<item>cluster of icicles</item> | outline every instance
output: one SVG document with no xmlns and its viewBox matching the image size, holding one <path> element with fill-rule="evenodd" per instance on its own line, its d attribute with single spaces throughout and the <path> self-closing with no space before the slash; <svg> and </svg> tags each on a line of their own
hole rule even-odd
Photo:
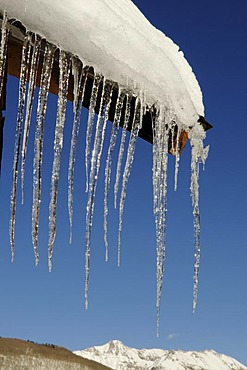
<svg viewBox="0 0 247 370">
<path fill-rule="evenodd" d="M 89 67 L 84 67 L 79 59 L 59 49 L 59 86 L 54 146 L 54 154 L 51 183 L 49 214 L 49 231 L 48 260 L 49 270 L 52 270 L 52 258 L 56 232 L 56 212 L 61 155 L 63 146 L 63 136 L 70 71 L 74 79 L 74 95 L 73 108 L 74 116 L 72 132 L 68 176 L 68 206 L 70 225 L 70 243 L 72 239 L 73 195 L 74 169 L 78 135 L 85 88 Z M 101 74 L 95 73 L 89 108 L 86 137 L 85 163 L 86 171 L 86 189 L 88 196 L 86 211 L 85 293 L 85 304 L 88 308 L 88 292 L 92 226 L 93 222 L 94 203 L 106 126 L 114 83 L 105 79 Z M 118 95 L 105 168 L 104 217 L 104 237 L 106 249 L 106 261 L 108 257 L 108 242 L 107 231 L 108 209 L 108 197 L 111 178 L 113 154 L 119 130 L 121 115 L 125 114 L 118 157 L 114 190 L 114 199 L 115 207 L 119 206 L 118 259 L 120 265 L 120 251 L 123 213 L 128 181 L 134 157 L 137 136 L 142 124 L 143 115 L 148 108 L 141 94 L 135 97 L 135 110 L 127 152 L 127 157 L 122 178 L 122 187 L 120 187 L 121 171 L 126 138 L 126 132 L 130 116 L 131 102 L 133 95 L 128 89 L 118 87 Z M 24 202 L 24 192 L 25 162 L 34 94 L 41 51 L 41 38 L 27 31 L 23 45 L 19 86 L 19 98 L 14 150 L 13 179 L 11 196 L 10 241 L 13 261 L 14 257 L 16 206 L 17 182 L 20 163 L 22 190 L 22 202 Z M 164 269 L 166 226 L 168 143 L 169 137 L 175 135 L 174 117 L 169 110 L 162 106 L 158 106 L 153 117 L 153 182 L 154 212 L 157 242 L 157 334 L 159 329 L 160 301 Z M 44 51 L 41 78 L 39 91 L 35 133 L 33 167 L 32 237 L 36 265 L 39 261 L 38 242 L 42 176 L 42 158 L 45 115 L 56 47 L 46 42 Z M 193 293 L 193 307 L 195 311 L 197 299 L 199 260 L 200 256 L 200 227 L 198 189 L 199 163 L 204 162 L 207 156 L 207 149 L 203 148 L 204 131 L 198 123 L 188 132 L 192 149 L 191 178 L 191 188 L 194 222 L 195 244 L 194 286 Z M 3 16 L 1 36 L 0 73 L 0 93 L 2 93 L 4 73 L 5 73 L 9 28 L 6 11 Z M 182 127 L 178 127 L 177 144 L 174 148 L 176 155 L 175 178 L 175 189 L 176 189 L 179 164 L 179 158 L 178 141 Z M 103 85 L 96 127 L 94 127 L 95 110 L 100 84 Z M 95 130 L 93 150 L 89 150 L 93 131 Z M 117 202 L 119 189 L 121 189 L 119 205 Z"/>
</svg>

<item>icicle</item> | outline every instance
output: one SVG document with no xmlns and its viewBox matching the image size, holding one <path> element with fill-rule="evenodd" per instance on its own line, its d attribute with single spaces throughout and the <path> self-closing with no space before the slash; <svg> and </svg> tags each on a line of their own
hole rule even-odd
<svg viewBox="0 0 247 370">
<path fill-rule="evenodd" d="M 31 61 L 31 65 L 29 83 L 27 99 L 26 114 L 24 127 L 22 147 L 22 152 L 21 171 L 22 205 L 24 202 L 24 185 L 25 167 L 25 163 L 27 148 L 31 117 L 33 102 L 35 86 L 39 61 L 40 48 L 41 42 L 41 38 L 35 34 L 35 40 L 33 48 L 33 52 Z"/>
<path fill-rule="evenodd" d="M 47 105 L 48 95 L 52 71 L 55 51 L 55 46 L 47 43 L 45 48 L 42 72 L 41 75 L 40 88 L 39 92 L 38 101 L 37 115 L 34 148 L 33 173 L 33 193 L 32 216 L 32 241 L 34 249 L 35 257 L 35 262 L 37 266 L 39 260 L 38 249 L 38 235 L 39 219 L 41 196 L 42 168 L 43 141 L 44 129 L 44 124 Z"/>
<path fill-rule="evenodd" d="M 18 108 L 16 128 L 15 137 L 14 151 L 13 170 L 13 178 L 11 196 L 11 202 L 10 206 L 11 210 L 9 231 L 10 237 L 11 252 L 12 256 L 12 262 L 14 259 L 14 254 L 15 232 L 16 203 L 17 182 L 18 174 L 18 167 L 20 151 L 21 140 L 22 132 L 22 126 L 24 114 L 25 101 L 26 91 L 26 87 L 28 75 L 30 55 L 30 41 L 31 37 L 29 33 L 25 38 L 22 50 L 22 56 L 20 73 L 19 88 L 19 93 Z"/>
<path fill-rule="evenodd" d="M 141 96 L 143 108 L 143 114 L 144 116 L 147 112 L 147 104 L 146 91 L 144 90 L 141 91 Z"/>
<path fill-rule="evenodd" d="M 100 162 L 103 146 L 105 133 L 106 123 L 107 122 L 110 103 L 112 91 L 112 82 L 108 81 L 103 88 L 104 93 L 101 99 L 100 108 L 96 128 L 94 143 L 94 147 L 92 153 L 88 195 L 88 199 L 86 211 L 86 242 L 85 265 L 85 304 L 86 310 L 88 307 L 88 295 L 89 275 L 89 271 L 91 246 L 91 233 L 93 221 L 94 202 L 97 184 L 98 175 L 100 166 Z"/>
<path fill-rule="evenodd" d="M 197 303 L 198 287 L 199 270 L 200 262 L 200 214 L 199 207 L 195 198 L 196 197 L 195 192 L 198 192 L 199 163 L 197 163 L 193 159 L 192 163 L 192 167 L 191 180 L 192 201 L 193 207 L 194 232 L 195 240 L 195 251 L 194 258 L 195 256 L 194 269 L 194 274 L 193 279 L 194 283 L 193 288 L 193 313 L 195 312 Z"/>
<path fill-rule="evenodd" d="M 123 218 L 123 212 L 125 200 L 127 192 L 127 186 L 134 158 L 136 143 L 137 138 L 142 122 L 142 102 L 140 98 L 137 98 L 136 102 L 135 111 L 131 133 L 128 149 L 127 156 L 122 182 L 122 187 L 120 199 L 119 210 L 119 219 L 118 242 L 118 266 L 120 266 L 120 258 L 121 242 L 121 238 Z"/>
<path fill-rule="evenodd" d="M 190 141 L 192 149 L 191 170 L 191 192 L 193 212 L 194 225 L 195 245 L 195 254 L 194 273 L 193 282 L 194 280 L 193 293 L 193 312 L 195 312 L 197 303 L 198 287 L 199 268 L 200 260 L 200 221 L 199 198 L 199 164 L 201 163 L 205 164 L 206 159 L 208 155 L 209 147 L 204 148 L 203 144 L 203 140 L 205 137 L 205 132 L 202 126 L 196 123 L 189 134 Z"/>
<path fill-rule="evenodd" d="M 158 179 L 157 172 L 158 160 L 157 141 L 157 136 L 156 129 L 157 121 L 156 123 L 157 117 L 157 113 L 152 111 L 151 112 L 152 125 L 153 141 L 153 166 L 152 170 L 153 174 L 153 209 L 154 215 L 156 214 L 156 210 L 158 210 L 158 198 L 157 183 Z"/>
<path fill-rule="evenodd" d="M 172 154 L 174 154 L 175 150 L 174 145 L 175 131 L 175 129 L 176 127 L 174 123 L 171 128 L 171 141 L 172 147 L 171 151 L 172 149 Z"/>
<path fill-rule="evenodd" d="M 179 149 L 179 143 L 181 131 L 178 127 L 177 129 L 176 146 L 175 163 L 175 168 L 174 185 L 174 191 L 177 191 L 178 176 L 179 168 L 180 154 Z"/>
<path fill-rule="evenodd" d="M 86 175 L 86 192 L 88 192 L 89 188 L 89 174 L 90 154 L 90 147 L 92 135 L 93 126 L 95 114 L 95 108 L 96 106 L 99 87 L 103 77 L 102 76 L 101 74 L 96 74 L 94 81 L 91 97 L 90 102 L 89 109 L 87 126 L 86 141 L 85 157 Z"/>
<path fill-rule="evenodd" d="M 72 243 L 72 231 L 73 209 L 73 198 L 74 176 L 74 170 L 76 154 L 77 143 L 80 125 L 81 114 L 82 108 L 82 104 L 85 86 L 87 75 L 88 70 L 87 66 L 83 71 L 82 68 L 82 63 L 78 59 L 74 58 L 72 60 L 72 72 L 74 76 L 74 99 L 73 106 L 74 116 L 72 132 L 70 151 L 69 165 L 68 172 L 68 207 L 70 226 L 70 237 L 69 242 Z"/>
<path fill-rule="evenodd" d="M 52 258 L 56 232 L 56 213 L 58 190 L 58 186 L 60 167 L 61 155 L 63 144 L 63 132 L 65 120 L 66 107 L 68 91 L 68 87 L 70 70 L 70 56 L 64 52 L 65 51 L 60 50 L 59 59 L 59 65 L 60 71 L 59 80 L 58 103 L 56 123 L 54 145 L 54 155 L 52 171 L 51 188 L 51 192 L 49 210 L 49 231 L 48 254 L 48 260 L 49 272 L 52 268 Z"/>
<path fill-rule="evenodd" d="M 8 21 L 7 17 L 7 13 L 8 12 L 4 11 L 2 23 L 1 34 L 1 38 L 0 57 L 0 99 L 2 95 L 2 93 L 4 80 L 5 74 L 5 70 L 7 54 L 8 37 L 9 33 L 8 25 L 7 21 Z"/>
<path fill-rule="evenodd" d="M 107 238 L 108 230 L 108 221 L 107 223 L 108 215 L 108 199 L 110 184 L 112 164 L 113 151 L 114 151 L 115 146 L 119 129 L 120 120 L 125 96 L 126 96 L 126 91 L 122 90 L 124 91 L 119 90 L 118 101 L 117 99 L 115 117 L 113 124 L 108 152 L 107 156 L 105 172 L 105 179 L 104 202 L 104 237 L 106 252 L 105 260 L 108 261 L 108 236 Z"/>
<path fill-rule="evenodd" d="M 114 188 L 114 204 L 115 210 L 117 207 L 117 199 L 119 187 L 120 178 L 121 172 L 122 162 L 126 137 L 127 129 L 129 121 L 131 106 L 132 95 L 127 94 L 127 98 L 125 114 L 124 125 L 123 125 L 121 141 L 120 145 L 118 158 L 117 165 L 116 176 Z"/>
<path fill-rule="evenodd" d="M 154 205 L 154 214 L 156 231 L 157 251 L 157 299 L 156 303 L 157 315 L 157 336 L 159 336 L 160 310 L 160 303 L 164 269 L 165 253 L 166 223 L 167 201 L 167 175 L 168 157 L 169 125 L 169 118 L 166 116 L 162 108 L 158 118 L 153 121 L 153 183 Z"/>
</svg>

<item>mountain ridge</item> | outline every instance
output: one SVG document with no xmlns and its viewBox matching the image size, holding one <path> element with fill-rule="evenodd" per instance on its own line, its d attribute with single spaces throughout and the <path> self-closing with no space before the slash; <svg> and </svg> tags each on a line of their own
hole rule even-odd
<svg viewBox="0 0 247 370">
<path fill-rule="evenodd" d="M 121 341 L 113 340 L 101 346 L 96 346 L 83 350 L 78 350 L 73 352 L 76 354 L 103 364 L 110 367 L 115 370 L 247 370 L 247 367 L 231 357 L 223 354 L 220 354 L 213 350 L 197 351 L 168 350 L 158 349 L 138 349 L 125 346 Z"/>
</svg>

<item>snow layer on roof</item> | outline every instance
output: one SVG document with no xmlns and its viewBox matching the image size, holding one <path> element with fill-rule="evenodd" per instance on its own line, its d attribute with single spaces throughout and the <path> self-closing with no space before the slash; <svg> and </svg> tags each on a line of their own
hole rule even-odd
<svg viewBox="0 0 247 370">
<path fill-rule="evenodd" d="M 191 68 L 176 44 L 161 32 L 154 28 L 134 4 L 129 0 L 70 0 L 70 2 L 63 0 L 0 0 L 0 11 L 7 10 L 9 17 L 17 19 L 30 30 L 40 35 L 50 42 L 69 52 L 79 56 L 83 62 L 94 67 L 96 71 L 101 72 L 105 77 L 117 82 L 121 85 L 129 86 L 136 91 L 144 93 L 149 104 L 153 104 L 157 101 L 168 108 L 178 123 L 188 126 L 193 125 L 197 120 L 199 115 L 204 115 L 201 90 Z"/>
</svg>

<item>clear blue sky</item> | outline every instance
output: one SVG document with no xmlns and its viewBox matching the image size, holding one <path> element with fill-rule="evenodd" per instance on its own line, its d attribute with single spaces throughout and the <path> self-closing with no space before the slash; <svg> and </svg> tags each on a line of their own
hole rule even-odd
<svg viewBox="0 0 247 370">
<path fill-rule="evenodd" d="M 31 183 L 33 148 L 33 131 L 27 156 L 26 203 L 21 207 L 19 191 L 16 226 L 16 254 L 14 264 L 10 262 L 10 250 L 8 232 L 12 161 L 18 90 L 18 80 L 9 77 L 7 111 L 2 175 L 0 183 L 0 295 L 1 299 L 0 318 L 0 335 L 58 344 L 75 350 L 102 344 L 112 339 L 119 339 L 129 346 L 192 350 L 214 349 L 234 357 L 247 365 L 247 232 L 247 169 L 246 165 L 247 107 L 247 20 L 247 2 L 243 0 L 182 0 L 154 1 L 134 0 L 136 4 L 150 21 L 175 41 L 181 48 L 196 74 L 203 92 L 207 119 L 215 126 L 208 134 L 206 142 L 210 145 L 210 152 L 205 171 L 200 174 L 201 239 L 202 249 L 198 305 L 196 313 L 192 314 L 193 261 L 194 246 L 191 202 L 189 190 L 190 182 L 190 149 L 188 145 L 181 159 L 178 192 L 173 192 L 174 159 L 170 156 L 167 234 L 167 257 L 162 299 L 160 337 L 156 339 L 156 312 L 155 308 L 156 290 L 155 232 L 152 210 L 152 146 L 139 138 L 125 206 L 122 242 L 122 265 L 117 269 L 117 212 L 110 206 L 110 259 L 108 263 L 104 263 L 103 222 L 103 182 L 105 150 L 97 192 L 92 242 L 92 252 L 89 299 L 89 311 L 84 310 L 84 241 L 86 200 L 84 170 L 84 142 L 87 111 L 83 112 L 76 168 L 74 230 L 73 245 L 69 245 L 69 228 L 67 210 L 67 170 L 71 124 L 71 106 L 68 107 L 58 204 L 58 225 L 53 262 L 53 270 L 50 274 L 47 267 L 48 213 L 56 97 L 50 97 L 45 129 L 44 170 L 40 232 L 40 264 L 35 268 L 31 237 Z"/>
</svg>

